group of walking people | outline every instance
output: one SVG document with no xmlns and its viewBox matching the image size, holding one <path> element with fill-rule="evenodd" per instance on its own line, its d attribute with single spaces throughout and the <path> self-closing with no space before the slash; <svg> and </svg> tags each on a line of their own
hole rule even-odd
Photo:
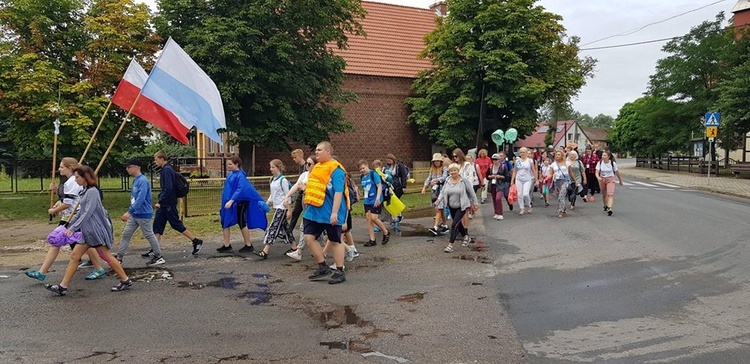
<svg viewBox="0 0 750 364">
<path fill-rule="evenodd" d="M 387 244 L 391 233 L 380 218 L 387 193 L 402 196 L 408 177 L 408 168 L 389 153 L 385 164 L 375 159 L 372 170 L 366 160 L 359 161 L 363 196 L 345 168 L 333 157 L 333 148 L 329 142 L 321 142 L 316 148 L 314 154 L 305 159 L 302 150 L 292 151 L 292 159 L 299 168 L 299 175 L 294 185 L 284 175 L 286 168 L 281 160 L 275 159 L 269 163 L 270 191 L 268 198 L 263 198 L 249 181 L 238 156 L 232 156 L 226 161 L 228 172 L 221 195 L 220 217 L 223 243 L 216 251 L 223 253 L 234 251 L 230 241 L 230 227 L 239 226 L 244 244 L 239 253 L 252 253 L 266 260 L 274 243 L 279 240 L 289 245 L 284 255 L 296 260 L 302 260 L 303 250 L 306 246 L 320 267 L 308 278 L 318 280 L 332 274 L 329 283 L 334 284 L 345 282 L 344 261 L 350 261 L 359 255 L 351 232 L 351 206 L 361 198 L 364 202 L 370 239 L 364 246 L 376 246 L 375 229 L 383 234 L 381 244 Z M 161 168 L 158 202 L 153 205 L 151 185 L 141 170 L 141 160 L 133 158 L 124 163 L 127 172 L 133 179 L 130 208 L 120 218 L 125 224 L 119 246 L 113 255 L 114 236 L 109 215 L 102 203 L 103 194 L 98 186 L 98 178 L 90 167 L 81 165 L 73 158 L 63 158 L 59 170 L 62 177 L 69 177 L 62 187 L 50 186 L 59 196 L 58 202 L 47 212 L 61 215 L 60 225 L 65 227 L 65 234 L 71 240 L 74 232 L 81 231 L 82 238 L 70 244 L 73 252 L 62 282 L 54 285 L 45 284 L 46 288 L 60 295 L 66 295 L 72 278 L 79 268 L 93 266 L 93 270 L 85 279 L 97 279 L 105 275 L 102 260 L 118 274 L 119 282 L 111 290 L 120 291 L 131 288 L 132 282 L 121 267 L 136 229 L 140 228 L 151 249 L 140 256 L 149 259 L 146 266 L 155 266 L 167 263 L 161 252 L 160 241 L 167 224 L 191 241 L 193 256 L 203 249 L 203 241 L 192 234 L 179 217 L 177 207 L 182 179 L 170 164 L 164 151 L 154 154 L 154 164 Z M 49 250 L 40 269 L 25 272 L 31 278 L 44 281 L 61 248 L 53 246 Z M 262 249 L 255 249 L 250 239 L 251 229 L 265 230 Z M 293 230 L 302 216 L 300 237 L 296 240 Z M 334 263 L 329 266 L 325 258 L 330 251 Z M 391 218 L 396 225 L 401 218 L 400 214 Z M 80 261 L 85 252 L 90 257 L 87 262 Z M 265 215 L 272 210 L 270 225 Z"/>
<path fill-rule="evenodd" d="M 216 250 L 221 253 L 231 252 L 230 227 L 238 225 L 244 243 L 239 253 L 252 253 L 267 260 L 272 246 L 277 240 L 289 245 L 284 255 L 300 261 L 306 247 L 319 266 L 309 279 L 318 280 L 331 275 L 328 283 L 335 284 L 347 281 L 343 263 L 359 256 L 351 231 L 352 226 L 351 209 L 354 203 L 363 200 L 369 240 L 362 245 L 369 247 L 377 245 L 376 233 L 382 233 L 381 245 L 388 244 L 392 233 L 383 220 L 383 205 L 389 201 L 390 193 L 401 198 L 409 177 L 409 168 L 389 153 L 385 165 L 379 160 L 358 162 L 361 191 L 344 167 L 335 159 L 330 142 L 320 142 L 314 154 L 305 159 L 302 150 L 292 151 L 292 158 L 298 169 L 299 176 L 294 184 L 285 177 L 285 165 L 278 158 L 269 162 L 270 192 L 267 198 L 262 197 L 248 180 L 239 157 L 233 155 L 227 161 L 228 174 L 222 190 L 220 212 L 223 244 Z M 603 150 L 600 157 L 590 147 L 580 156 L 574 144 L 564 149 L 539 154 L 522 147 L 515 158 L 508 158 L 504 152 L 489 155 L 486 149 L 479 150 L 476 160 L 456 147 L 449 156 L 437 153 L 432 156 L 430 169 L 422 190 L 423 195 L 429 190 L 435 211 L 434 226 L 428 229 L 435 236 L 449 233 L 445 253 L 453 252 L 460 236 L 462 247 L 473 243 L 469 230 L 474 213 L 489 195 L 493 208 L 493 220 L 504 220 L 505 204 L 512 212 L 516 198 L 520 216 L 533 212 L 533 192 L 538 190 L 546 208 L 552 195 L 557 199 L 557 217 L 564 218 L 569 210 L 574 210 L 579 195 L 584 202 L 594 201 L 596 192 L 601 188 L 604 212 L 612 216 L 616 177 L 622 186 L 622 178 L 613 154 Z M 109 215 L 103 205 L 97 177 L 91 167 L 78 165 L 74 158 L 63 158 L 59 169 L 61 176 L 69 177 L 63 186 L 52 185 L 60 200 L 47 212 L 61 215 L 60 224 L 69 238 L 79 230 L 83 238 L 71 244 L 72 254 L 63 279 L 59 284 L 44 286 L 57 294 L 65 295 L 77 268 L 91 265 L 94 269 L 85 279 L 97 279 L 105 275 L 102 260 L 114 270 L 120 280 L 111 290 L 118 291 L 127 289 L 133 284 L 121 266 L 135 231 L 140 228 L 151 249 L 142 255 L 150 266 L 167 263 L 161 252 L 160 241 L 167 224 L 192 242 L 194 256 L 203 249 L 203 241 L 192 234 L 178 216 L 177 205 L 183 180 L 169 163 L 165 152 L 154 154 L 154 163 L 161 168 L 158 201 L 152 206 L 151 185 L 142 172 L 140 159 L 130 159 L 125 164 L 126 171 L 133 179 L 130 208 L 120 218 L 125 224 L 118 250 L 112 255 L 114 236 Z M 26 276 L 44 281 L 61 248 L 52 246 L 49 250 L 40 269 L 26 272 Z M 250 239 L 251 229 L 265 230 L 262 249 L 255 249 Z M 302 216 L 300 239 L 295 238 L 293 231 Z M 389 216 L 395 227 L 401 219 L 401 215 Z M 325 261 L 329 251 L 333 259 L 332 266 Z M 88 254 L 89 262 L 80 262 L 83 254 Z M 270 225 L 265 215 L 272 210 Z"/>
<path fill-rule="evenodd" d="M 486 149 L 479 150 L 475 162 L 460 149 L 454 149 L 450 158 L 439 153 L 432 155 L 430 170 L 422 190 L 423 195 L 429 188 L 435 211 L 434 226 L 428 230 L 435 236 L 450 233 L 448 243 L 444 250 L 447 254 L 454 251 L 454 244 L 460 234 L 463 247 L 473 242 L 468 231 L 472 214 L 478 209 L 478 204 L 485 202 L 487 194 L 491 198 L 495 220 L 504 220 L 504 203 L 512 211 L 516 197 L 520 215 L 531 214 L 533 210 L 533 191 L 538 191 L 545 207 L 549 206 L 549 196 L 557 198 L 557 218 L 564 218 L 569 210 L 575 210 L 578 196 L 585 202 L 594 201 L 596 192 L 601 192 L 604 212 L 611 217 L 613 213 L 616 178 L 622 186 L 622 177 L 614 157 L 609 151 L 602 151 L 598 156 L 591 147 L 587 147 L 584 155 L 579 155 L 576 144 L 572 143 L 556 151 L 551 149 L 546 153 L 540 153 L 524 148 L 519 149 L 517 158 L 508 159 L 503 151 L 489 157 Z M 449 228 L 448 220 L 453 220 Z"/>
</svg>

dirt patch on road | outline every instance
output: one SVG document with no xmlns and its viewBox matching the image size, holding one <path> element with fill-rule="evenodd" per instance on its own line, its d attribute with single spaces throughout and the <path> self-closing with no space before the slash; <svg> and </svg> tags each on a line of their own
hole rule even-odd
<svg viewBox="0 0 750 364">
<path fill-rule="evenodd" d="M 45 241 L 47 234 L 55 228 L 58 221 L 52 222 L 25 220 L 0 220 L 0 258 L 0 266 L 18 266 L 33 263 L 41 263 L 48 246 Z"/>
</svg>

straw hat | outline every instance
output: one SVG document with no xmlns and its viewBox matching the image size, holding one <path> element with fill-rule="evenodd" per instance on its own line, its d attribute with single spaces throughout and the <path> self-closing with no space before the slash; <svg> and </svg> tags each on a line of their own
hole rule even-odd
<svg viewBox="0 0 750 364">
<path fill-rule="evenodd" d="M 578 144 L 574 142 L 568 142 L 567 145 L 567 147 L 569 147 L 573 149 L 577 148 Z"/>
<path fill-rule="evenodd" d="M 443 160 L 442 154 L 440 153 L 434 153 L 432 157 L 432 162 L 437 161 L 438 161 L 442 162 Z"/>
</svg>

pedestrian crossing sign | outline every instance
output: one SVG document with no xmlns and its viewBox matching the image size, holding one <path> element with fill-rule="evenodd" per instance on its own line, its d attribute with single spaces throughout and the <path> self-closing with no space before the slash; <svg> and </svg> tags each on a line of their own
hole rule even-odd
<svg viewBox="0 0 750 364">
<path fill-rule="evenodd" d="M 709 138 L 713 138 L 717 137 L 717 133 L 718 127 L 712 126 L 708 126 L 710 127 L 706 127 L 706 137 Z"/>
<path fill-rule="evenodd" d="M 720 114 L 717 112 L 708 112 L 710 113 L 706 113 L 705 118 L 704 126 L 709 127 L 718 127 L 720 122 Z"/>
</svg>

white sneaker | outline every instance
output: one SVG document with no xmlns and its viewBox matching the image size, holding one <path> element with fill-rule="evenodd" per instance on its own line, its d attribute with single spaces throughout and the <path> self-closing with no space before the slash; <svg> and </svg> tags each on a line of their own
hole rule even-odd
<svg viewBox="0 0 750 364">
<path fill-rule="evenodd" d="M 351 248 L 345 252 L 345 261 L 350 262 L 354 259 L 354 250 Z"/>
<path fill-rule="evenodd" d="M 462 242 L 462 246 L 464 247 L 468 246 L 470 241 L 470 237 L 467 235 L 465 236 L 464 237 Z"/>
<path fill-rule="evenodd" d="M 353 258 L 356 258 L 360 256 L 360 253 L 359 255 L 358 251 L 355 246 L 352 246 L 350 250 L 353 252 L 352 255 Z"/>
<path fill-rule="evenodd" d="M 296 251 L 292 251 L 286 254 L 289 257 L 298 261 L 300 261 L 302 258 L 301 254 L 299 253 L 295 250 Z"/>
<path fill-rule="evenodd" d="M 504 220 L 504 219 L 503 215 L 498 215 L 497 220 Z"/>
<path fill-rule="evenodd" d="M 500 215 L 495 214 L 494 216 L 493 214 L 493 219 L 498 219 L 498 216 Z"/>
</svg>

